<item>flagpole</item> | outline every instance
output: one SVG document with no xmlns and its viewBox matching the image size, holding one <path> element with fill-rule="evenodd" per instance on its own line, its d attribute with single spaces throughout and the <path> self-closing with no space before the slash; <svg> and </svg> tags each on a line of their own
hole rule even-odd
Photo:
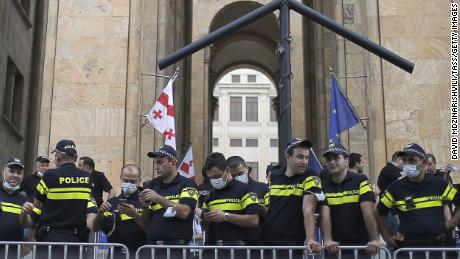
<svg viewBox="0 0 460 259">
<path fill-rule="evenodd" d="M 364 123 L 362 119 L 358 114 L 355 108 L 352 104 L 348 97 L 343 91 L 343 90 L 340 85 L 341 84 L 338 84 L 338 88 L 339 90 L 345 98 L 347 102 L 352 109 L 359 121 L 360 126 L 367 130 L 367 125 L 365 124 Z M 336 80 L 338 82 L 337 78 L 334 72 L 333 73 L 333 69 L 329 66 L 329 69 L 330 73 Z"/>
<path fill-rule="evenodd" d="M 316 162 L 317 160 L 320 167 L 322 171 L 323 169 L 323 167 L 319 161 L 319 160 L 314 151 L 313 148 L 310 148 L 310 150 L 312 154 L 316 160 Z"/>
</svg>

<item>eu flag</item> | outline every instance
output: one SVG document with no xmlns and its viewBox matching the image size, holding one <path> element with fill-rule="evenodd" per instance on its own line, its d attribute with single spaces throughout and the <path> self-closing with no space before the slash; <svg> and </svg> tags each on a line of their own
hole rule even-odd
<svg viewBox="0 0 460 259">
<path fill-rule="evenodd" d="M 310 149 L 310 152 L 308 164 L 308 169 L 312 170 L 313 171 L 318 175 L 319 175 L 322 169 L 323 169 L 313 149 Z"/>
<path fill-rule="evenodd" d="M 360 121 L 347 98 L 342 91 L 338 82 L 334 75 L 331 75 L 331 97 L 330 106 L 329 129 L 329 145 L 336 145 L 340 143 L 340 133 L 352 127 L 360 122 Z"/>
</svg>

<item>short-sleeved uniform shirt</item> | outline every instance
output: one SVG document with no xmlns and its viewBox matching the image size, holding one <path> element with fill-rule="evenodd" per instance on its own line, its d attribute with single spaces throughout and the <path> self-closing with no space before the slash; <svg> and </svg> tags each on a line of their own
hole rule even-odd
<svg viewBox="0 0 460 259">
<path fill-rule="evenodd" d="M 150 204 L 148 208 L 151 212 L 150 222 L 148 226 L 147 237 L 147 242 L 152 243 L 156 241 L 191 240 L 193 235 L 193 222 L 194 210 L 198 201 L 198 193 L 196 189 L 196 185 L 192 180 L 178 174 L 171 183 L 165 183 L 159 178 L 152 180 L 146 187 L 156 192 L 173 203 L 185 205 L 189 206 L 192 210 L 188 218 L 184 220 L 177 217 L 168 218 L 163 216 L 167 208 L 163 208 L 161 204 Z"/>
<path fill-rule="evenodd" d="M 260 182 L 256 181 L 249 177 L 248 186 L 249 184 L 250 190 L 250 191 L 255 193 L 257 196 L 259 203 L 261 206 L 265 206 L 265 200 L 267 193 L 268 195 L 269 188 L 267 184 L 265 183 Z M 258 227 L 252 228 L 247 228 L 247 234 L 245 239 L 243 240 L 248 241 L 259 241 L 262 233 L 262 223 L 260 223 Z"/>
<path fill-rule="evenodd" d="M 399 228 L 399 232 L 409 238 L 411 237 L 430 236 L 434 237 L 444 233 L 446 231 L 443 205 L 453 202 L 455 206 L 460 206 L 460 196 L 455 188 L 444 180 L 431 174 L 425 174 L 423 181 L 419 183 L 412 182 L 406 177 L 399 179 L 388 186 L 387 190 L 382 196 L 378 204 L 377 208 L 380 213 L 385 214 L 391 209 L 395 208 L 399 216 L 400 223 Z"/>
<path fill-rule="evenodd" d="M 91 200 L 91 182 L 89 173 L 80 170 L 72 163 L 67 163 L 56 169 L 51 169 L 46 172 L 37 186 L 37 190 L 35 198 L 43 204 L 40 217 L 39 224 L 55 229 L 68 230 L 84 230 L 86 227 L 86 216 L 88 204 Z"/>
<path fill-rule="evenodd" d="M 30 215 L 34 224 L 38 223 L 40 219 L 41 213 L 42 215 L 42 211 L 40 208 L 34 207 L 32 212 Z M 95 214 L 98 213 L 98 209 L 94 200 L 95 199 L 92 199 L 88 202 L 86 212 L 87 215 L 93 213 Z"/>
<path fill-rule="evenodd" d="M 302 205 L 303 207 L 303 197 L 312 193 L 321 193 L 321 181 L 315 172 L 308 170 L 304 173 L 295 175 L 289 177 L 285 174 L 286 166 L 272 172 L 270 178 L 270 189 L 267 203 L 268 207 L 268 213 L 264 223 L 262 235 L 263 241 L 268 244 L 291 245 L 303 245 L 306 238 L 305 233 Z"/>
<path fill-rule="evenodd" d="M 133 205 L 138 213 L 142 214 L 143 208 L 139 200 L 139 192 L 135 192 L 128 197 L 122 195 L 109 199 L 107 202 L 111 204 L 111 208 L 110 211 L 104 213 L 102 222 L 101 227 L 102 231 L 106 234 L 113 232 L 107 238 L 110 243 L 120 243 L 125 245 L 129 247 L 138 247 L 144 245 L 146 240 L 146 234 L 141 228 L 135 221 L 134 219 L 123 213 L 119 213 L 118 206 L 120 203 L 120 198 L 125 198 L 128 204 Z"/>
<path fill-rule="evenodd" d="M 227 183 L 225 187 L 219 190 L 213 190 L 204 202 L 203 207 L 209 209 L 209 211 L 213 211 L 217 209 L 233 214 L 246 215 L 259 214 L 261 208 L 256 194 L 252 192 L 248 184 L 244 184 L 234 179 Z M 209 226 L 206 232 L 206 244 L 214 244 L 218 240 L 229 241 L 246 240 L 247 228 L 245 228 L 228 222 L 214 223 L 209 223 Z"/>
<path fill-rule="evenodd" d="M 98 207 L 103 203 L 103 191 L 108 192 L 113 188 L 112 186 L 106 177 L 103 172 L 98 172 L 100 171 L 93 170 L 91 173 L 92 181 L 92 185 L 91 190 L 92 196 L 95 200 Z"/>
<path fill-rule="evenodd" d="M 0 203 L 1 207 L 0 218 L 0 241 L 23 241 L 23 228 L 19 221 L 19 217 L 22 210 L 22 206 L 27 200 L 25 196 L 21 194 L 19 190 L 17 190 L 11 194 L 7 193 L 0 184 Z"/>
<path fill-rule="evenodd" d="M 26 195 L 27 198 L 29 202 L 33 202 L 35 196 L 36 188 L 41 179 L 42 178 L 38 176 L 37 173 L 36 173 L 29 175 L 25 176 L 22 182 L 21 181 L 20 189 L 21 191 L 25 191 Z"/>
<path fill-rule="evenodd" d="M 326 197 L 324 201 L 319 204 L 322 206 L 329 206 L 330 212 L 332 235 L 332 239 L 338 242 L 342 245 L 365 245 L 369 240 L 369 236 L 360 206 L 361 202 L 375 202 L 375 195 L 366 176 L 362 174 L 358 174 L 350 171 L 348 171 L 346 176 L 342 182 L 337 184 L 333 182 L 330 176 L 323 182 L 323 191 Z"/>
</svg>

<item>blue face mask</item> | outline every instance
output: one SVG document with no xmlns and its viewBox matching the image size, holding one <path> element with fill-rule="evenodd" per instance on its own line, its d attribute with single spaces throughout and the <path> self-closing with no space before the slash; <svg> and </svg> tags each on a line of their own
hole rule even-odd
<svg viewBox="0 0 460 259">
<path fill-rule="evenodd" d="M 411 177 L 416 177 L 420 175 L 420 170 L 417 170 L 417 166 L 421 161 L 415 165 L 406 164 L 408 165 L 403 165 L 403 170 L 406 174 L 406 176 Z"/>
<path fill-rule="evenodd" d="M 129 195 L 130 195 L 137 191 L 137 185 L 132 183 L 122 182 L 121 185 L 122 190 L 124 194 Z"/>
<path fill-rule="evenodd" d="M 214 179 L 210 179 L 211 184 L 215 189 L 220 190 L 218 189 L 223 189 L 226 185 L 226 181 L 225 181 L 222 176 L 222 178 Z"/>
<path fill-rule="evenodd" d="M 235 177 L 235 180 L 239 181 L 243 183 L 247 184 L 249 180 L 248 175 L 245 173 L 241 175 Z"/>
</svg>

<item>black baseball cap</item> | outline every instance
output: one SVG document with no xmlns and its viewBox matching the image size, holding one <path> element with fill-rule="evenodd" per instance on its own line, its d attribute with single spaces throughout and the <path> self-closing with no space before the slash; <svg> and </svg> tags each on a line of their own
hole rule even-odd
<svg viewBox="0 0 460 259">
<path fill-rule="evenodd" d="M 47 156 L 43 155 L 39 155 L 36 160 L 36 162 L 46 163 L 50 163 L 50 161 Z"/>
<path fill-rule="evenodd" d="M 63 154 L 72 156 L 77 154 L 77 151 L 75 143 L 71 140 L 60 140 L 56 145 L 55 150 L 54 150 L 50 153 L 54 153 L 57 152 Z"/>
<path fill-rule="evenodd" d="M 5 167 L 7 167 L 11 169 L 20 168 L 20 169 L 24 169 L 24 166 L 21 160 L 17 158 L 13 158 L 11 159 L 10 159 L 5 163 Z"/>
<path fill-rule="evenodd" d="M 287 144 L 287 146 L 285 150 L 285 153 L 289 152 L 288 151 L 297 147 L 301 147 L 310 148 L 312 147 L 312 143 L 308 140 L 302 140 L 299 138 L 292 138 Z"/>
<path fill-rule="evenodd" d="M 338 144 L 331 146 L 324 151 L 323 156 L 324 157 L 325 157 L 329 154 L 343 155 L 346 159 L 349 155 L 349 154 L 345 147 L 342 146 L 344 145 Z"/>
<path fill-rule="evenodd" d="M 168 157 L 177 162 L 178 160 L 177 154 L 176 150 L 172 147 L 168 145 L 164 145 L 157 151 L 148 152 L 147 156 L 151 158 L 162 157 Z"/>
<path fill-rule="evenodd" d="M 417 144 L 415 143 L 411 143 L 406 145 L 401 153 L 404 156 L 417 156 L 423 159 L 427 159 L 426 154 L 423 148 Z"/>
</svg>

